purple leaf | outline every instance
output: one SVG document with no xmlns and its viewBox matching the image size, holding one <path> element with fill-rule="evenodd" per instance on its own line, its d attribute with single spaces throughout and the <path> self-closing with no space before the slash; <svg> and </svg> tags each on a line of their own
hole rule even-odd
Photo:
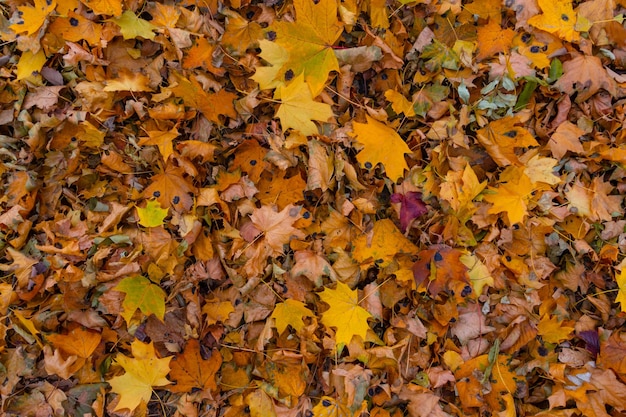
<svg viewBox="0 0 626 417">
<path fill-rule="evenodd" d="M 424 214 L 426 214 L 428 210 L 421 198 L 422 194 L 419 192 L 409 192 L 406 194 L 401 194 L 395 193 L 391 195 L 391 202 L 396 203 L 401 203 L 400 214 L 400 223 L 402 232 L 405 233 L 411 222 L 413 220 Z"/>
<path fill-rule="evenodd" d="M 597 356 L 600 351 L 600 345 L 599 336 L 597 331 L 583 331 L 579 333 L 579 337 L 586 342 L 586 348 L 592 355 Z"/>
</svg>

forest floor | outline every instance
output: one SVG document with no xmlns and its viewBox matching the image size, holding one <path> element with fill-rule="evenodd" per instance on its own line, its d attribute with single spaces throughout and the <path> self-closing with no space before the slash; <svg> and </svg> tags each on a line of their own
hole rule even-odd
<svg viewBox="0 0 626 417">
<path fill-rule="evenodd" d="M 261 417 L 626 416 L 626 218 L 623 211 L 626 188 L 626 55 L 625 0 L 474 0 L 268 0 L 262 1 L 2 0 L 0 24 L 0 272 L 0 409 L 8 416 L 254 416 Z"/>
</svg>

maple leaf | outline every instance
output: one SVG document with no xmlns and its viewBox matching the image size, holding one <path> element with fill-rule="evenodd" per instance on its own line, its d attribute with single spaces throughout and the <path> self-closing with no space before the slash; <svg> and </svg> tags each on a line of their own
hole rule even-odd
<svg viewBox="0 0 626 417">
<path fill-rule="evenodd" d="M 339 37 L 343 29 L 337 18 L 337 3 L 333 0 L 321 0 L 316 2 L 305 0 L 293 0 L 297 18 L 295 22 L 279 21 L 273 23 L 268 29 L 275 42 L 287 51 L 288 58 L 275 73 L 274 80 L 287 81 L 303 73 L 305 81 L 309 84 L 313 96 L 316 97 L 323 89 L 330 71 L 339 71 L 338 62 L 332 47 Z M 267 44 L 261 43 L 261 48 Z M 269 61 L 276 66 L 280 65 Z"/>
<path fill-rule="evenodd" d="M 159 359 L 156 355 L 152 342 L 145 344 L 135 339 L 131 344 L 131 348 L 133 359 L 122 354 L 117 354 L 114 362 L 122 367 L 127 372 L 123 375 L 115 377 L 107 381 L 111 386 L 113 392 L 119 395 L 120 399 L 114 410 L 128 409 L 132 411 L 136 409 L 142 402 L 148 403 L 152 395 L 153 387 L 161 387 L 172 383 L 166 378 L 170 370 L 169 364 L 172 358 L 171 356 Z"/>
<path fill-rule="evenodd" d="M 304 74 L 298 76 L 286 86 L 282 85 L 276 89 L 274 99 L 280 99 L 281 103 L 275 115 L 280 118 L 283 132 L 291 128 L 300 131 L 303 135 L 310 136 L 318 133 L 318 129 L 312 121 L 326 121 L 332 117 L 332 111 L 330 105 L 314 101 L 309 86 L 304 80 Z"/>
<path fill-rule="evenodd" d="M 556 88 L 568 94 L 578 93 L 576 97 L 576 102 L 580 102 L 585 101 L 598 92 L 601 88 L 606 90 L 611 96 L 615 97 L 617 93 L 617 86 L 615 80 L 609 76 L 600 59 L 596 56 L 579 54 L 572 59 L 563 63 L 563 74 L 554 84 Z"/>
<path fill-rule="evenodd" d="M 575 30 L 576 20 L 576 15 L 573 9 L 571 0 L 538 0 L 537 2 L 543 13 L 539 15 L 531 17 L 528 21 L 529 24 L 547 32 L 552 33 L 567 41 L 574 42 L 580 40 L 580 34 Z"/>
<path fill-rule="evenodd" d="M 336 328 L 335 341 L 338 350 L 349 344 L 354 336 L 360 336 L 362 340 L 365 340 L 367 332 L 370 328 L 366 320 L 371 317 L 370 313 L 359 305 L 358 294 L 356 290 L 351 290 L 348 285 L 338 281 L 336 289 L 325 288 L 319 295 L 322 300 L 331 307 L 322 314 L 321 322 L 327 326 Z"/>
<path fill-rule="evenodd" d="M 118 91 L 145 92 L 149 92 L 153 89 L 149 86 L 150 80 L 147 76 L 140 73 L 133 73 L 127 70 L 122 70 L 115 79 L 107 80 L 103 91 L 113 92 Z"/>
<path fill-rule="evenodd" d="M 279 212 L 275 211 L 271 206 L 265 205 L 260 208 L 254 210 L 250 217 L 251 221 L 258 230 L 263 233 L 264 243 L 271 249 L 273 254 L 279 254 L 283 252 L 283 245 L 288 243 L 292 236 L 302 236 L 302 233 L 292 225 L 300 218 L 300 207 L 289 205 Z"/>
<path fill-rule="evenodd" d="M 122 13 L 122 2 L 118 0 L 82 0 L 80 1 L 88 7 L 88 8 L 92 9 L 94 13 L 102 15 L 107 15 L 120 16 Z"/>
<path fill-rule="evenodd" d="M 193 392 L 198 389 L 204 391 L 213 391 L 217 389 L 216 374 L 222 363 L 222 357 L 218 350 L 212 350 L 209 358 L 205 360 L 201 352 L 201 347 L 198 339 L 190 339 L 187 342 L 183 353 L 178 355 L 171 363 L 170 377 L 177 383 L 168 389 L 174 392 Z"/>
<path fill-rule="evenodd" d="M 519 123 L 518 117 L 503 117 L 505 118 L 490 122 L 488 126 L 477 131 L 477 136 L 478 140 L 497 164 L 501 166 L 506 166 L 512 164 L 520 164 L 515 149 L 524 147 L 535 146 L 539 145 L 527 129 L 515 125 Z"/>
<path fill-rule="evenodd" d="M 243 55 L 248 48 L 258 45 L 259 41 L 263 35 L 263 29 L 259 23 L 247 20 L 237 13 L 225 7 L 222 13 L 226 16 L 226 28 L 221 40 L 222 45 L 229 47 L 235 52 L 237 56 Z"/>
<path fill-rule="evenodd" d="M 428 210 L 422 199 L 422 194 L 418 192 L 409 192 L 406 194 L 393 193 L 390 200 L 393 203 L 401 203 L 400 214 L 401 230 L 404 234 L 412 221 L 413 220 L 428 212 Z"/>
<path fill-rule="evenodd" d="M 314 315 L 312 311 L 305 306 L 303 302 L 291 299 L 286 299 L 284 302 L 276 304 L 275 308 L 270 317 L 274 319 L 276 328 L 279 334 L 283 333 L 289 324 L 298 332 L 304 328 L 304 324 L 303 317 L 313 317 Z"/>
<path fill-rule="evenodd" d="M 80 327 L 73 327 L 68 333 L 63 335 L 59 334 L 53 334 L 46 336 L 46 339 L 52 343 L 57 348 L 62 350 L 67 354 L 76 356 L 85 359 L 89 359 L 102 340 L 100 333 L 91 330 L 87 330 Z"/>
<path fill-rule="evenodd" d="M 485 25 L 478 26 L 477 35 L 477 42 L 479 51 L 476 57 L 476 61 L 481 61 L 487 58 L 503 52 L 509 51 L 515 32 L 510 29 L 502 29 L 499 23 L 495 19 L 490 21 Z"/>
<path fill-rule="evenodd" d="M 163 209 L 157 200 L 149 200 L 145 208 L 135 206 L 136 208 L 139 219 L 139 224 L 145 227 L 155 227 L 163 225 L 163 221 L 168 214 L 168 209 Z"/>
<path fill-rule="evenodd" d="M 134 276 L 123 279 L 113 290 L 126 293 L 122 304 L 124 311 L 120 314 L 125 320 L 128 325 L 136 310 L 140 309 L 143 314 L 148 315 L 153 314 L 162 321 L 165 313 L 165 302 L 166 294 L 159 286 L 154 284 L 147 278 L 140 276 Z"/>
<path fill-rule="evenodd" d="M 540 322 L 537 326 L 537 331 L 544 341 L 548 343 L 558 343 L 564 340 L 568 339 L 568 337 L 574 329 L 573 327 L 563 326 L 556 316 L 547 314 L 542 317 Z"/>
<path fill-rule="evenodd" d="M 42 48 L 36 53 L 32 53 L 31 51 L 27 51 L 23 52 L 18 63 L 17 68 L 17 79 L 22 80 L 37 74 L 41 71 L 43 67 L 47 60 L 47 58 Z"/>
<path fill-rule="evenodd" d="M 417 251 L 417 247 L 404 236 L 390 219 L 383 219 L 375 222 L 371 236 L 363 234 L 353 241 L 354 250 L 352 255 L 354 259 L 362 264 L 360 268 L 365 269 L 375 262 L 378 267 L 383 268 L 389 265 L 397 253 L 413 253 Z"/>
<path fill-rule="evenodd" d="M 361 165 L 368 169 L 373 168 L 376 164 L 380 163 L 384 166 L 387 176 L 394 182 L 403 177 L 404 171 L 408 166 L 404 158 L 404 154 L 411 154 L 410 148 L 394 130 L 382 123 L 366 115 L 367 123 L 362 123 L 354 122 L 352 136 L 355 137 L 356 141 L 363 145 L 363 149 L 357 154 L 357 159 Z"/>
<path fill-rule="evenodd" d="M 536 188 L 534 183 L 530 179 L 524 172 L 522 168 L 514 167 L 508 171 L 505 171 L 508 177 L 508 181 L 500 183 L 498 187 L 488 187 L 494 194 L 484 194 L 484 200 L 494 205 L 487 211 L 490 213 L 498 213 L 505 212 L 508 224 L 513 225 L 522 222 L 527 213 L 527 205 L 533 192 Z"/>
<path fill-rule="evenodd" d="M 155 197 L 162 207 L 171 207 L 180 211 L 189 210 L 193 204 L 193 200 L 191 196 L 195 194 L 195 189 L 186 179 L 182 177 L 182 170 L 172 164 L 168 163 L 164 172 L 153 176 L 152 182 L 143 192 L 144 197 L 150 199 Z"/>
<path fill-rule="evenodd" d="M 8 27 L 16 33 L 21 33 L 25 32 L 27 35 L 31 35 L 37 32 L 42 27 L 48 16 L 55 8 L 57 4 L 55 0 L 34 0 L 34 6 L 22 6 L 18 7 L 18 20 L 13 24 Z"/>
<path fill-rule="evenodd" d="M 120 17 L 117 17 L 110 20 L 119 26 L 124 39 L 134 39 L 138 37 L 151 40 L 155 38 L 156 34 L 152 32 L 158 28 L 149 22 L 136 16 L 131 10 L 127 10 L 122 13 Z"/>
<path fill-rule="evenodd" d="M 178 137 L 179 133 L 175 126 L 168 131 L 162 131 L 158 130 L 154 131 L 147 131 L 148 137 L 144 137 L 140 138 L 139 144 L 143 146 L 144 145 L 155 145 L 158 147 L 159 151 L 163 157 L 163 161 L 167 161 L 169 157 L 173 152 L 173 143 L 172 141 Z"/>
<path fill-rule="evenodd" d="M 618 273 L 620 274 L 615 274 L 615 280 L 618 286 L 618 292 L 614 302 L 620 302 L 620 307 L 622 312 L 626 312 L 626 268 L 624 268 Z"/>
<path fill-rule="evenodd" d="M 176 84 L 169 88 L 176 96 L 182 98 L 186 106 L 194 109 L 198 109 L 208 119 L 216 123 L 221 123 L 218 115 L 224 115 L 233 118 L 238 117 L 234 107 L 233 102 L 238 96 L 221 88 L 217 93 L 211 94 L 207 93 L 196 79 L 183 77 L 181 74 L 174 72 L 172 75 L 172 84 Z"/>
</svg>

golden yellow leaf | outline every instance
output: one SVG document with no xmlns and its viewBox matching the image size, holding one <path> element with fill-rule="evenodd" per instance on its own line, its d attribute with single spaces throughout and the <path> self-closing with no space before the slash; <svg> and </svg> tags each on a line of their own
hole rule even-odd
<svg viewBox="0 0 626 417">
<path fill-rule="evenodd" d="M 344 346 L 349 344 L 354 336 L 360 336 L 362 340 L 365 340 L 367 332 L 370 328 L 366 320 L 371 317 L 369 312 L 359 305 L 358 295 L 357 290 L 352 290 L 344 283 L 338 281 L 336 289 L 325 288 L 324 291 L 319 294 L 321 299 L 331 307 L 322 314 L 321 322 L 326 326 L 336 328 L 335 341 L 337 347 L 340 351 Z"/>
<path fill-rule="evenodd" d="M 618 292 L 614 302 L 620 302 L 621 311 L 626 313 L 626 268 L 624 268 L 618 273 L 620 274 L 615 274 L 615 279 L 617 283 L 618 287 Z"/>
<path fill-rule="evenodd" d="M 576 14 L 573 9 L 571 0 L 538 0 L 538 4 L 543 13 L 532 17 L 528 21 L 529 24 L 542 30 L 556 35 L 562 39 L 572 42 L 580 40 L 580 34 L 575 30 L 576 20 Z"/>
<path fill-rule="evenodd" d="M 384 166 L 387 176 L 394 182 L 403 177 L 405 168 L 408 170 L 408 166 L 404 158 L 404 154 L 410 154 L 411 150 L 401 137 L 392 129 L 386 125 L 366 115 L 367 123 L 362 123 L 354 122 L 352 135 L 357 141 L 363 145 L 363 149 L 357 154 L 357 159 L 361 165 L 368 169 L 374 168 L 376 164 L 380 163 Z"/>
<path fill-rule="evenodd" d="M 366 233 L 358 237 L 353 241 L 354 250 L 352 255 L 355 260 L 362 264 L 360 268 L 365 269 L 374 263 L 381 268 L 387 267 L 398 253 L 414 253 L 418 252 L 417 247 L 405 237 L 390 219 L 383 219 L 376 222 L 374 225 L 371 238 Z"/>
<path fill-rule="evenodd" d="M 308 136 L 318 134 L 318 129 L 313 120 L 324 122 L 331 118 L 333 114 L 330 105 L 314 101 L 309 85 L 306 83 L 302 74 L 298 76 L 286 86 L 282 85 L 278 87 L 274 99 L 280 98 L 281 104 L 275 115 L 280 118 L 283 131 L 290 129 L 298 130 L 301 133 Z"/>
<path fill-rule="evenodd" d="M 556 316 L 551 316 L 547 314 L 542 317 L 540 322 L 537 327 L 537 331 L 544 341 L 548 343 L 558 343 L 568 338 L 574 329 L 573 327 L 563 326 Z"/>
<path fill-rule="evenodd" d="M 484 194 L 484 200 L 494 205 L 487 211 L 490 213 L 506 213 L 506 217 L 508 225 L 513 225 L 522 222 L 527 213 L 527 204 L 530 199 L 532 193 L 536 188 L 534 184 L 523 171 L 523 168 L 513 167 L 507 172 L 511 177 L 509 181 L 501 183 L 498 187 L 488 187 L 494 194 Z"/>
<path fill-rule="evenodd" d="M 152 343 L 145 344 L 135 339 L 130 346 L 134 357 L 128 357 L 122 354 L 118 354 L 115 359 L 115 363 L 122 367 L 127 372 L 123 375 L 114 377 L 108 381 L 112 388 L 112 392 L 118 394 L 120 399 L 114 410 L 128 409 L 131 411 L 135 410 L 142 402 L 148 403 L 152 395 L 153 387 L 161 387 L 172 383 L 166 378 L 170 370 L 169 364 L 172 358 L 172 356 L 160 359 L 157 357 Z"/>
<path fill-rule="evenodd" d="M 53 0 L 34 0 L 34 6 L 22 6 L 18 7 L 20 15 L 20 19 L 9 27 L 16 33 L 21 33 L 26 32 L 27 35 L 31 35 L 38 31 L 44 23 L 48 16 L 55 8 L 57 3 Z"/>
<path fill-rule="evenodd" d="M 304 328 L 304 323 L 302 319 L 304 317 L 311 317 L 315 314 L 301 302 L 293 299 L 287 299 L 283 302 L 276 305 L 270 317 L 275 319 L 275 325 L 280 335 L 290 324 L 297 332 Z"/>
</svg>

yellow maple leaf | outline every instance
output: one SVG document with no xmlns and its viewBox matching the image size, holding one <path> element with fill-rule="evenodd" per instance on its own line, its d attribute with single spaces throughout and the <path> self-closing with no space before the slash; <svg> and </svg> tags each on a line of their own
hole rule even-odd
<svg viewBox="0 0 626 417">
<path fill-rule="evenodd" d="M 557 317 L 546 314 L 542 318 L 537 327 L 537 332 L 546 343 L 558 343 L 568 338 L 571 333 L 574 329 L 573 327 L 563 326 L 561 322 L 558 321 Z"/>
<path fill-rule="evenodd" d="M 403 113 L 406 117 L 411 117 L 415 116 L 415 112 L 412 103 L 398 91 L 392 89 L 388 89 L 385 93 L 385 97 L 391 104 L 393 111 L 398 114 Z"/>
<path fill-rule="evenodd" d="M 304 74 L 305 80 L 310 86 L 313 96 L 319 95 L 327 81 L 328 75 L 331 71 L 339 71 L 338 62 L 332 47 L 339 37 L 343 29 L 337 18 L 337 2 L 333 0 L 320 0 L 316 2 L 305 0 L 293 0 L 297 18 L 295 22 L 282 21 L 276 22 L 268 28 L 268 36 L 288 52 L 288 58 L 275 73 L 275 80 L 288 80 L 292 77 Z M 268 45 L 266 43 L 262 43 L 261 48 Z M 276 62 L 271 62 L 274 66 L 278 66 Z"/>
<path fill-rule="evenodd" d="M 120 399 L 114 410 L 127 409 L 132 411 L 140 405 L 143 400 L 146 404 L 149 401 L 154 387 L 159 387 L 172 384 L 166 377 L 170 370 L 169 364 L 172 357 L 168 357 L 160 359 L 157 357 L 152 342 L 148 345 L 136 340 L 132 342 L 131 347 L 133 358 L 128 357 L 122 354 L 118 354 L 115 359 L 115 363 L 121 366 L 126 372 L 125 375 L 117 376 L 108 381 L 112 388 L 112 391 L 120 396 Z"/>
<path fill-rule="evenodd" d="M 354 335 L 359 336 L 365 341 L 367 332 L 370 328 L 366 320 L 371 317 L 369 312 L 359 305 L 358 295 L 357 290 L 352 290 L 344 283 L 338 281 L 336 289 L 334 290 L 327 288 L 319 294 L 322 301 L 330 305 L 330 308 L 322 314 L 321 322 L 326 326 L 336 328 L 335 341 L 339 350 L 351 342 Z"/>
<path fill-rule="evenodd" d="M 163 157 L 163 161 L 167 161 L 169 157 L 173 152 L 173 145 L 172 141 L 179 136 L 179 132 L 175 126 L 168 131 L 147 131 L 148 137 L 144 137 L 140 138 L 139 145 L 155 145 L 158 147 L 159 151 Z"/>
<path fill-rule="evenodd" d="M 115 79 L 111 79 L 107 80 L 103 91 L 110 92 L 120 91 L 141 92 L 149 92 L 153 90 L 149 85 L 150 80 L 147 76 L 140 73 L 133 72 L 126 70 L 121 70 Z"/>
<path fill-rule="evenodd" d="M 353 122 L 353 135 L 358 143 L 362 144 L 363 148 L 357 155 L 357 159 L 361 165 L 368 169 L 373 168 L 376 164 L 380 163 L 384 166 L 387 176 L 394 182 L 403 177 L 404 171 L 408 166 L 404 158 L 404 154 L 410 154 L 411 151 L 409 147 L 395 131 L 386 125 L 366 115 L 367 123 Z"/>
<path fill-rule="evenodd" d="M 617 283 L 618 287 L 618 293 L 615 302 L 620 302 L 621 312 L 626 312 L 626 268 L 623 268 L 620 273 L 615 275 L 615 279 Z"/>
<path fill-rule="evenodd" d="M 572 42 L 580 40 L 580 34 L 575 30 L 576 20 L 576 14 L 573 9 L 571 0 L 538 0 L 538 4 L 543 13 L 532 17 L 528 21 L 529 24 L 547 32 L 554 34 L 564 40 Z"/>
<path fill-rule="evenodd" d="M 162 225 L 165 218 L 168 214 L 168 208 L 163 209 L 158 201 L 154 199 L 154 200 L 149 200 L 145 208 L 138 207 L 136 206 L 137 213 L 139 218 L 139 224 L 145 227 L 157 227 Z"/>
<path fill-rule="evenodd" d="M 306 136 L 318 134 L 318 129 L 312 120 L 321 121 L 326 121 L 333 116 L 330 105 L 314 101 L 311 90 L 301 74 L 286 86 L 279 86 L 276 91 L 274 98 L 280 98 L 281 104 L 275 115 L 280 118 L 283 132 L 290 128 L 297 130 Z"/>
<path fill-rule="evenodd" d="M 17 65 L 17 80 L 21 80 L 29 77 L 35 75 L 41 71 L 47 59 L 47 58 L 42 48 L 37 53 L 33 54 L 31 51 L 27 51 L 23 52 Z"/>
<path fill-rule="evenodd" d="M 122 14 L 122 2 L 119 0 L 80 0 L 83 4 L 92 9 L 95 14 L 108 15 L 118 16 Z"/>
<path fill-rule="evenodd" d="M 290 324 L 297 332 L 304 328 L 304 323 L 301 317 L 310 317 L 314 316 L 313 312 L 305 306 L 303 302 L 291 299 L 286 299 L 285 302 L 276 304 L 271 317 L 275 319 L 275 326 L 280 335 Z"/>
<path fill-rule="evenodd" d="M 20 15 L 18 21 L 9 27 L 16 33 L 21 33 L 26 32 L 27 36 L 33 34 L 39 30 L 44 23 L 49 14 L 56 8 L 56 1 L 48 0 L 34 0 L 34 6 L 20 6 L 18 9 Z"/>
<path fill-rule="evenodd" d="M 487 212 L 489 213 L 498 213 L 505 212 L 509 225 L 513 225 L 522 222 L 527 213 L 527 205 L 532 193 L 536 187 L 520 167 L 512 167 L 504 172 L 501 176 L 509 179 L 501 183 L 497 188 L 489 187 L 489 190 L 495 192 L 492 194 L 485 194 L 484 200 L 494 205 Z"/>
<path fill-rule="evenodd" d="M 487 126 L 477 131 L 477 138 L 479 142 L 485 149 L 496 163 L 501 166 L 506 166 L 520 163 L 516 154 L 516 148 L 520 148 L 534 146 L 538 146 L 537 142 L 527 129 L 516 125 L 520 123 L 518 118 L 514 116 L 508 116 L 501 119 L 490 122 Z"/>
<path fill-rule="evenodd" d="M 379 268 L 383 268 L 389 265 L 397 253 L 414 253 L 419 250 L 414 244 L 405 237 L 390 219 L 382 219 L 374 224 L 371 238 L 367 234 L 363 234 L 353 241 L 354 246 L 353 257 L 357 262 L 361 263 L 361 269 L 366 269 L 375 262 Z"/>
</svg>

